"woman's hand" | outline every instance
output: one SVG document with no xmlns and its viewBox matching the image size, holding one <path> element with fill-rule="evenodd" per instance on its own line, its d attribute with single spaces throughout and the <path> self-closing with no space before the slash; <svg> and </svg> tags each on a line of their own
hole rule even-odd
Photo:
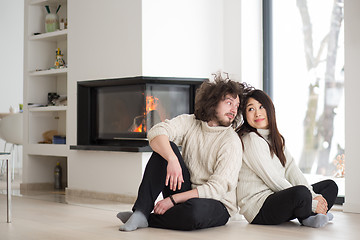
<svg viewBox="0 0 360 240">
<path fill-rule="evenodd" d="M 170 190 L 175 191 L 178 189 L 176 188 L 181 189 L 182 182 L 184 182 L 182 174 L 182 169 L 179 163 L 177 158 L 173 160 L 168 160 L 167 171 L 166 179 L 165 184 L 167 187 L 170 183 Z"/>
<path fill-rule="evenodd" d="M 315 213 L 318 213 L 326 215 L 327 214 L 328 206 L 327 202 L 325 198 L 321 196 L 318 196 L 313 199 L 318 201 L 317 207 L 315 211 Z"/>
<path fill-rule="evenodd" d="M 169 209 L 174 206 L 174 205 L 170 199 L 169 197 L 166 198 L 157 202 L 154 208 L 154 213 L 157 214 L 161 215 L 163 214 Z"/>
</svg>

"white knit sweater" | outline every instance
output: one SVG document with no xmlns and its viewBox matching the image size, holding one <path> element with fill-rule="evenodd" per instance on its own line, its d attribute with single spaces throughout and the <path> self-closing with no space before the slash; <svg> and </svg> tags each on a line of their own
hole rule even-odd
<svg viewBox="0 0 360 240">
<path fill-rule="evenodd" d="M 283 190 L 296 185 L 304 185 L 308 187 L 312 194 L 313 198 L 320 195 L 314 193 L 313 189 L 308 183 L 303 174 L 286 148 L 284 154 L 285 154 L 286 162 L 285 167 L 283 167 L 279 159 L 275 154 L 271 157 L 270 149 L 267 143 L 264 139 L 268 140 L 269 130 L 257 129 L 258 133 L 265 138 L 263 139 L 253 132 L 245 135 L 242 139 L 244 144 L 243 161 L 242 167 L 240 171 L 237 192 L 237 199 L 241 215 L 242 213 L 248 222 L 252 222 L 258 213 L 267 197 L 275 192 Z M 315 211 L 318 202 L 314 199 L 312 205 L 312 210 Z"/>
<path fill-rule="evenodd" d="M 192 188 L 197 188 L 198 192 L 200 198 L 209 198 L 218 200 L 224 204 L 231 216 L 237 212 L 236 195 L 236 189 L 238 177 L 242 161 L 242 147 L 239 137 L 231 127 L 210 127 L 205 121 L 196 120 L 194 115 L 189 115 L 185 114 L 155 125 L 148 133 L 149 142 L 158 135 L 167 135 L 169 140 L 182 147 L 182 155 L 185 163 L 190 173 L 190 179 L 192 184 Z"/>
</svg>

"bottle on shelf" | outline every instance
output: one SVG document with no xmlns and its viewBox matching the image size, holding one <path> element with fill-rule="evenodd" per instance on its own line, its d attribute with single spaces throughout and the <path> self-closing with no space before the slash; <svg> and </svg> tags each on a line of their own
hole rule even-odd
<svg viewBox="0 0 360 240">
<path fill-rule="evenodd" d="M 62 169 L 59 162 L 57 162 L 57 163 L 54 170 L 54 174 L 55 178 L 54 187 L 56 189 L 61 189 L 62 187 L 61 181 L 62 177 Z"/>
<path fill-rule="evenodd" d="M 63 17 L 60 21 L 59 26 L 60 30 L 64 30 L 65 28 L 65 23 Z"/>
</svg>

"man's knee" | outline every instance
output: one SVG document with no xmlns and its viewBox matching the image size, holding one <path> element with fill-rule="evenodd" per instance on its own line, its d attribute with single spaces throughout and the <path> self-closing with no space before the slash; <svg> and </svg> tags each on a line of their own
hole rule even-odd
<svg viewBox="0 0 360 240">
<path fill-rule="evenodd" d="M 204 199 L 194 198 L 190 199 L 183 204 L 187 205 L 186 217 L 188 220 L 188 225 L 187 223 L 188 230 L 193 230 L 225 225 L 229 219 L 229 215 L 226 208 L 221 202 L 211 199 Z"/>
<path fill-rule="evenodd" d="M 176 154 L 179 153 L 180 154 L 179 148 L 178 147 L 174 142 L 170 141 L 170 145 L 173 150 Z"/>
</svg>

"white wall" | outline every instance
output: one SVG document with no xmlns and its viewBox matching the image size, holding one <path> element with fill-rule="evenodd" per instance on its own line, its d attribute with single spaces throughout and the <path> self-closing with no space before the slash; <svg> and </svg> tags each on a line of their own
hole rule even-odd
<svg viewBox="0 0 360 240">
<path fill-rule="evenodd" d="M 77 81 L 134 76 L 142 75 L 141 48 L 141 0 L 106 0 L 102 1 L 92 0 L 79 0 L 75 1 L 68 1 L 68 50 L 69 54 L 68 59 L 69 68 L 68 79 L 68 106 L 67 125 L 68 131 L 67 142 L 71 145 L 76 145 L 77 117 Z M 74 190 L 83 190 L 106 193 L 136 195 L 142 172 L 142 153 L 133 154 L 120 152 L 86 151 L 70 150 L 67 163 L 68 173 L 68 188 Z"/>
<path fill-rule="evenodd" d="M 11 105 L 15 111 L 19 111 L 19 104 L 23 102 L 23 53 L 24 19 L 24 4 L 23 0 L 14 0 L 10 1 L 4 0 L 0 0 L 0 27 L 1 31 L 0 44 L 0 94 L 0 113 L 8 112 Z"/>
<path fill-rule="evenodd" d="M 148 1 L 144 0 L 142 8 L 143 52 L 143 75 L 148 76 L 192 77 L 208 77 L 210 72 L 215 72 L 223 68 L 223 41 L 224 37 L 223 24 L 223 0 L 183 0 L 179 1 L 157 0 Z"/>
<path fill-rule="evenodd" d="M 250 1 L 246 0 L 241 0 L 241 17 L 240 21 L 241 37 L 241 77 L 242 81 L 251 84 L 253 87 L 262 89 L 263 62 L 262 53 L 263 49 L 262 36 L 262 0 L 254 0 Z"/>
<path fill-rule="evenodd" d="M 68 189 L 83 190 L 102 193 L 109 193 L 133 196 L 137 196 L 137 190 L 142 177 L 142 153 L 111 152 L 93 151 L 70 151 L 68 159 Z"/>
<path fill-rule="evenodd" d="M 241 81 L 242 52 L 241 45 L 241 22 L 242 18 L 241 11 L 241 1 L 237 0 L 199 0 L 195 1 L 189 0 L 178 1 L 158 0 L 143 1 L 142 23 L 143 29 L 143 75 L 148 76 L 198 77 L 211 77 L 210 74 L 219 70 L 228 72 L 233 80 Z M 246 34 L 247 49 L 250 49 L 252 58 L 254 62 L 249 63 L 245 62 L 246 67 L 252 66 L 248 71 L 257 77 L 248 80 L 261 82 L 258 77 L 261 72 L 258 64 L 254 64 L 261 56 L 259 46 L 257 45 L 260 40 L 258 31 L 261 31 L 261 25 L 258 25 L 260 19 L 256 19 L 255 24 L 252 24 L 252 33 L 251 38 Z M 249 15 L 254 16 L 260 8 L 257 0 Z M 255 18 L 251 18 L 246 22 L 253 21 Z"/>
<path fill-rule="evenodd" d="M 359 188 L 360 176 L 359 172 L 360 168 L 360 162 L 359 158 L 360 154 L 359 143 L 360 130 L 359 121 L 360 115 L 358 106 L 360 101 L 359 93 L 360 89 L 360 83 L 359 79 L 360 73 L 359 65 L 360 59 L 360 29 L 356 25 L 360 20 L 360 1 L 356 0 L 345 0 L 344 10 L 345 34 L 345 136 L 346 148 L 345 152 L 346 156 L 346 167 L 345 190 L 345 198 L 344 211 L 360 213 L 360 193 Z"/>
<path fill-rule="evenodd" d="M 241 27 L 241 9 L 242 1 L 236 0 L 224 0 L 223 20 L 223 26 L 224 30 L 222 35 L 223 41 L 224 55 L 223 60 L 224 64 L 223 71 L 229 73 L 229 77 L 233 80 L 241 82 L 242 60 L 241 62 L 242 53 L 241 44 L 242 40 Z"/>
<path fill-rule="evenodd" d="M 141 39 L 141 0 L 104 0 L 100 1 L 96 0 L 79 0 L 75 1 L 68 1 L 68 21 L 69 27 L 68 46 L 69 56 L 68 60 L 69 70 L 68 78 L 71 80 L 88 80 L 104 78 L 110 78 L 141 75 L 142 68 L 141 57 L 142 52 Z"/>
</svg>

